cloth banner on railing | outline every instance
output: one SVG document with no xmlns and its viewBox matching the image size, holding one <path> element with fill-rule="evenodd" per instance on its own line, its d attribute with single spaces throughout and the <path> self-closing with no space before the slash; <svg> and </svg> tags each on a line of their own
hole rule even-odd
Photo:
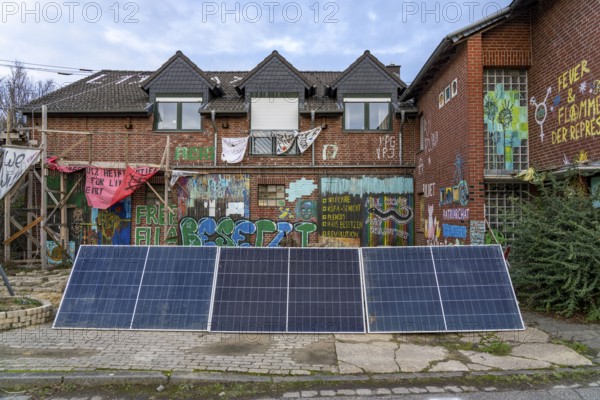
<svg viewBox="0 0 600 400">
<path fill-rule="evenodd" d="M 277 156 L 285 153 L 291 149 L 298 134 L 298 132 L 275 132 L 277 147 Z"/>
<path fill-rule="evenodd" d="M 57 157 L 48 157 L 46 162 L 47 162 L 48 169 L 52 170 L 56 170 L 65 173 L 70 173 L 85 169 L 85 166 L 79 166 L 61 165 L 57 163 Z"/>
<path fill-rule="evenodd" d="M 39 162 L 40 150 L 34 149 L 28 149 L 16 147 L 2 147 L 3 157 L 0 172 L 0 199 L 2 199 L 12 188 L 16 183 L 29 168 L 32 165 Z"/>
<path fill-rule="evenodd" d="M 221 157 L 222 161 L 232 164 L 238 163 L 242 161 L 246 152 L 247 147 L 249 138 L 247 135 L 246 137 L 234 138 L 222 138 L 222 152 Z"/>
<path fill-rule="evenodd" d="M 297 141 L 298 147 L 301 153 L 303 153 L 313 144 L 317 137 L 320 133 L 322 129 L 321 126 L 313 129 L 306 131 L 298 133 L 297 137 Z"/>
<path fill-rule="evenodd" d="M 127 197 L 141 186 L 159 170 L 157 168 L 143 167 L 133 168 L 128 166 L 125 171 L 117 169 L 108 169 L 89 167 L 86 168 L 86 184 L 85 191 L 88 205 L 94 208 L 101 209 L 106 209 L 121 200 Z"/>
</svg>

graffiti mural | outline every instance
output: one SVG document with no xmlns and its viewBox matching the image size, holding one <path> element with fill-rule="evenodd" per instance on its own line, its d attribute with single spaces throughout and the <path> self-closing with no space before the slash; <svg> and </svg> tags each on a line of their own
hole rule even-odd
<svg viewBox="0 0 600 400">
<path fill-rule="evenodd" d="M 131 242 L 131 197 L 129 196 L 113 205 L 105 210 L 92 208 L 92 222 L 86 243 L 105 245 L 129 245 Z"/>
<path fill-rule="evenodd" d="M 393 159 L 396 154 L 396 138 L 391 135 L 386 135 L 379 138 L 379 143 L 376 149 L 377 160 L 382 160 Z"/>
<path fill-rule="evenodd" d="M 211 174 L 196 178 L 184 177 L 179 179 L 177 190 L 178 200 L 178 218 L 190 217 L 199 218 L 207 216 L 216 218 L 220 218 L 228 216 L 238 218 L 248 218 L 250 213 L 250 179 L 248 174 Z"/>
<path fill-rule="evenodd" d="M 464 206 L 468 205 L 469 199 L 469 190 L 468 185 L 463 175 L 464 162 L 461 156 L 457 154 L 454 164 L 454 177 L 453 179 L 454 185 L 450 187 L 445 187 L 440 189 L 440 206 L 457 205 Z"/>
<path fill-rule="evenodd" d="M 47 256 L 48 264 L 54 266 L 59 266 L 63 265 L 63 260 L 65 257 L 64 251 L 66 250 L 71 260 L 75 260 L 76 244 L 74 241 L 69 241 L 67 249 L 64 249 L 55 242 L 53 241 L 47 241 Z M 69 260 L 68 256 L 66 259 Z"/>
<path fill-rule="evenodd" d="M 341 245 L 350 246 L 395 246 L 410 245 L 414 242 L 412 237 L 414 218 L 413 193 L 413 181 L 411 177 L 386 177 L 382 178 L 372 177 L 349 178 L 343 177 L 328 177 L 321 179 L 321 195 L 319 209 L 321 224 L 321 236 L 335 241 Z"/>
<path fill-rule="evenodd" d="M 164 205 L 141 205 L 136 207 L 135 222 L 134 245 L 158 245 L 162 243 L 164 234 L 165 224 L 165 210 Z M 167 236 L 163 243 L 169 245 L 174 244 L 178 244 L 178 238 L 176 212 L 171 212 L 169 216 L 167 232 Z M 176 205 L 170 205 L 171 210 L 176 210 Z"/>
<path fill-rule="evenodd" d="M 428 205 L 428 218 L 424 227 L 424 234 L 426 239 L 427 245 L 441 245 L 440 241 L 441 231 L 437 217 L 434 216 L 434 205 Z"/>
<path fill-rule="evenodd" d="M 310 222 L 300 222 L 293 224 L 286 221 L 277 222 L 269 220 L 250 221 L 246 219 L 235 221 L 229 217 L 225 217 L 217 221 L 214 217 L 207 217 L 197 220 L 188 216 L 180 221 L 181 243 L 185 246 L 218 246 L 241 247 L 278 247 L 286 237 L 294 232 L 300 234 L 300 243 L 301 247 L 308 247 L 310 235 L 317 231 L 317 224 Z"/>
<path fill-rule="evenodd" d="M 290 183 L 288 189 L 286 189 L 287 201 L 293 202 L 302 197 L 306 196 L 310 196 L 318 187 L 313 180 L 308 180 L 304 178 Z"/>
<path fill-rule="evenodd" d="M 527 106 L 521 106 L 521 96 L 519 90 L 505 90 L 504 84 L 496 84 L 495 90 L 487 92 L 484 98 L 484 121 L 486 128 L 486 143 L 488 143 L 488 154 L 493 156 L 493 161 L 490 169 L 509 170 L 515 170 L 514 159 L 515 149 L 526 146 L 528 138 L 528 121 Z"/>
<path fill-rule="evenodd" d="M 311 221 L 315 222 L 317 219 L 317 202 L 314 200 L 298 200 L 296 204 L 295 214 L 297 221 Z"/>
</svg>

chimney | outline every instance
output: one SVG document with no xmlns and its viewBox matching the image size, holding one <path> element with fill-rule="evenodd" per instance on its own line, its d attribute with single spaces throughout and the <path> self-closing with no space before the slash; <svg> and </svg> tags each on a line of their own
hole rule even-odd
<svg viewBox="0 0 600 400">
<path fill-rule="evenodd" d="M 400 65 L 396 65 L 393 63 L 388 65 L 387 64 L 386 69 L 387 71 L 394 74 L 400 78 L 400 71 L 401 67 Z"/>
</svg>

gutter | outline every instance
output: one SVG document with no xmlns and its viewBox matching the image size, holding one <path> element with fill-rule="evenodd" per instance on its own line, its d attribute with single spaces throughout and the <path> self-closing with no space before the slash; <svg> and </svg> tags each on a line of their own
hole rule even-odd
<svg viewBox="0 0 600 400">
<path fill-rule="evenodd" d="M 472 34 L 473 32 L 488 26 L 504 18 L 508 18 L 512 9 L 512 5 L 498 12 L 464 27 L 445 36 L 428 59 L 406 91 L 403 94 L 400 99 L 401 102 L 411 98 L 415 84 L 419 84 L 423 77 L 444 52 L 453 45 Z"/>
</svg>

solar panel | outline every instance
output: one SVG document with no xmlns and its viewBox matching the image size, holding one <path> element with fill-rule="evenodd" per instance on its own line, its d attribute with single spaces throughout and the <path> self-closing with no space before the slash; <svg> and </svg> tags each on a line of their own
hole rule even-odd
<svg viewBox="0 0 600 400">
<path fill-rule="evenodd" d="M 512 285 L 500 246 L 455 246 L 453 247 L 435 247 L 431 248 L 436 267 L 441 297 L 448 331 L 488 331 L 525 329 L 520 313 Z"/>
<path fill-rule="evenodd" d="M 217 247 L 189 247 L 173 246 L 171 247 L 150 247 L 148 258 L 134 315 L 132 329 L 208 330 L 208 319 L 217 251 Z"/>
<path fill-rule="evenodd" d="M 71 273 L 67 287 L 53 326 L 59 328 L 129 329 L 131 323 L 143 271 L 149 247 L 111 246 L 81 246 Z"/>
<path fill-rule="evenodd" d="M 284 332 L 286 328 L 287 291 L 288 279 L 288 256 L 289 250 L 285 248 L 220 248 L 220 254 L 210 330 L 226 332 Z"/>
<path fill-rule="evenodd" d="M 330 249 L 308 248 L 291 248 L 290 254 L 289 296 L 288 309 L 288 332 L 365 332 L 363 306 L 361 278 L 358 249 Z"/>
<path fill-rule="evenodd" d="M 362 248 L 363 265 L 365 277 L 365 291 L 369 332 L 425 332 L 444 331 L 445 327 L 441 304 L 432 257 L 428 248 L 408 247 L 410 248 Z"/>
<path fill-rule="evenodd" d="M 362 249 L 368 325 L 369 332 L 421 332 L 454 331 L 517 330 L 524 327 L 512 285 L 500 246 L 458 246 L 452 247 L 377 248 Z"/>
</svg>

